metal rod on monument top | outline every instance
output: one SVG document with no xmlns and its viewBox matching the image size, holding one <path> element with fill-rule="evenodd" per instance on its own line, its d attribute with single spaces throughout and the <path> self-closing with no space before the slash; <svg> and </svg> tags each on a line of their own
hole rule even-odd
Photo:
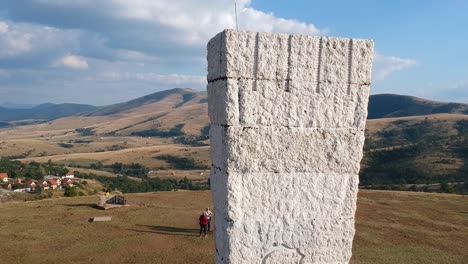
<svg viewBox="0 0 468 264">
<path fill-rule="evenodd" d="M 235 14 L 236 26 L 236 30 L 238 30 L 238 26 L 237 11 L 237 4 L 235 0 Z"/>
</svg>

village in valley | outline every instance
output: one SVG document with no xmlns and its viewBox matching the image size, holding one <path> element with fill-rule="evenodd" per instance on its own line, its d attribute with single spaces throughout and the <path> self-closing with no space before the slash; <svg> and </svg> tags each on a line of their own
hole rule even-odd
<svg viewBox="0 0 468 264">
<path fill-rule="evenodd" d="M 67 173 L 62 176 L 46 175 L 40 180 L 27 179 L 19 178 L 10 178 L 8 174 L 4 172 L 0 172 L 0 180 L 1 186 L 5 189 L 9 191 L 18 192 L 24 192 L 33 193 L 40 192 L 48 190 L 53 190 L 62 191 L 67 188 L 76 187 L 76 183 L 80 183 L 81 179 L 75 177 L 73 173 Z"/>
</svg>

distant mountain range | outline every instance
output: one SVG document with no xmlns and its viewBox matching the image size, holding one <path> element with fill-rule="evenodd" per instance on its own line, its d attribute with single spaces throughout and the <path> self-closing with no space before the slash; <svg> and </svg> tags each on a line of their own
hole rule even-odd
<svg viewBox="0 0 468 264">
<path fill-rule="evenodd" d="M 0 122 L 16 121 L 21 120 L 32 120 L 30 119 L 48 121 L 68 116 L 70 116 L 85 112 L 94 111 L 100 108 L 99 107 L 83 104 L 73 104 L 69 103 L 59 104 L 46 103 L 44 104 L 38 105 L 28 109 L 22 108 L 15 109 L 0 107 Z"/>
<path fill-rule="evenodd" d="M 409 96 L 386 94 L 370 96 L 369 109 L 369 119 L 366 124 L 365 155 L 361 165 L 361 185 L 411 184 L 416 183 L 468 182 L 468 104 L 437 102 Z M 71 135 L 85 131 L 88 135 L 81 134 L 87 140 L 104 137 L 121 137 L 133 136 L 141 138 L 155 137 L 177 144 L 192 146 L 208 144 L 209 123 L 207 101 L 207 93 L 192 89 L 177 88 L 155 93 L 126 102 L 103 107 L 71 104 L 43 104 L 30 109 L 0 109 L 0 127 L 14 127 L 9 130 L 0 132 L 15 133 L 16 128 L 20 131 L 42 131 L 41 136 L 60 130 L 60 135 Z M 45 155 L 40 147 L 30 148 L 31 153 L 23 151 L 15 149 L 19 155 L 33 156 Z M 57 144 L 52 153 L 66 153 L 72 150 Z M 9 121 L 26 119 L 39 121 Z"/>
<path fill-rule="evenodd" d="M 61 104 L 55 104 L 49 103 L 38 105 L 28 109 L 18 107 L 14 109 L 10 108 L 0 107 L 0 127 L 7 126 L 7 122 L 22 120 L 28 120 L 49 121 L 60 118 L 70 116 L 103 116 L 124 114 L 128 114 L 137 109 L 142 113 L 148 114 L 151 111 L 167 111 L 189 105 L 200 105 L 200 107 L 206 107 L 207 97 L 207 93 L 187 88 L 175 88 L 158 92 L 125 102 L 108 106 L 100 107 L 83 104 L 73 104 L 69 103 Z M 462 114 L 468 114 L 468 104 L 439 102 L 419 98 L 410 96 L 390 94 L 379 94 L 370 96 L 368 118 L 372 119 L 393 117 L 414 116 L 425 115 L 439 113 Z"/>
</svg>

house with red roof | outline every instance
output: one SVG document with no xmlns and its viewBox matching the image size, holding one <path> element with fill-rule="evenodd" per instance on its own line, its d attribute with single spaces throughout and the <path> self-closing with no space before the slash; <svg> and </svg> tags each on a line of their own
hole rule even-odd
<svg viewBox="0 0 468 264">
<path fill-rule="evenodd" d="M 49 183 L 47 181 L 43 180 L 38 180 L 37 185 L 38 186 L 42 187 L 42 189 L 47 190 L 50 188 Z"/>
<path fill-rule="evenodd" d="M 52 188 L 53 190 L 57 189 L 60 184 L 60 180 L 57 180 L 53 179 L 48 181 L 47 181 L 51 189 Z"/>
<path fill-rule="evenodd" d="M 74 181 L 72 179 L 68 178 L 65 178 L 61 179 L 61 185 L 65 187 L 70 186 L 70 187 L 73 186 Z"/>
<path fill-rule="evenodd" d="M 4 183 L 8 182 L 8 177 L 9 179 L 8 173 L 0 173 L 0 182 L 4 182 Z"/>
<path fill-rule="evenodd" d="M 29 190 L 27 191 L 35 190 L 37 186 L 37 185 L 34 181 L 30 180 L 26 180 L 25 183 L 25 184 Z"/>
</svg>

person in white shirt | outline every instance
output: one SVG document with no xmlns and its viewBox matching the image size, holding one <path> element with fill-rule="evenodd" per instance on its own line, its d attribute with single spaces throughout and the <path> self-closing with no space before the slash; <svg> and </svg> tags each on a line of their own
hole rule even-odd
<svg viewBox="0 0 468 264">
<path fill-rule="evenodd" d="M 205 212 L 204 210 L 204 214 L 208 219 L 208 224 L 207 229 L 209 233 L 210 231 L 211 225 L 212 213 L 210 209 L 211 208 L 206 208 Z"/>
</svg>

